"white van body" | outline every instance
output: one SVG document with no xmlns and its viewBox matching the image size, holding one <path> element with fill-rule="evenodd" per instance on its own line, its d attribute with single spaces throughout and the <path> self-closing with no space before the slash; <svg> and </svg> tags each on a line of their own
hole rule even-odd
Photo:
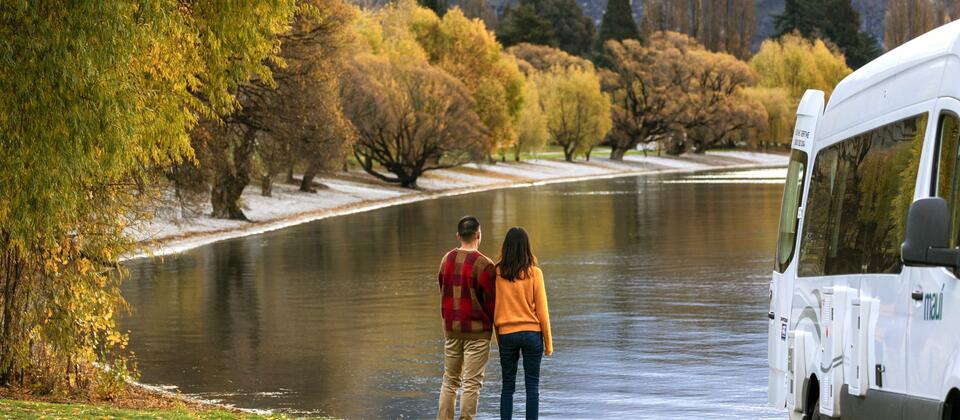
<svg viewBox="0 0 960 420">
<path fill-rule="evenodd" d="M 824 93 L 809 90 L 800 103 L 782 212 L 776 266 L 770 287 L 769 362 L 769 404 L 805 418 L 878 419 L 960 419 L 960 371 L 960 283 L 953 267 L 904 266 L 899 259 L 907 208 L 913 201 L 927 197 L 944 196 L 953 214 L 959 214 L 957 142 L 960 107 L 960 21 L 933 30 L 881 56 L 845 78 L 835 89 L 824 109 Z M 956 246 L 957 223 L 951 224 L 951 246 Z"/>
</svg>

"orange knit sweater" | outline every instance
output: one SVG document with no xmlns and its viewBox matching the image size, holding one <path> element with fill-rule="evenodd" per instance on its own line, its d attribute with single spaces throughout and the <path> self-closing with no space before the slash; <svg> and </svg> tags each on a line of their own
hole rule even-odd
<svg viewBox="0 0 960 420">
<path fill-rule="evenodd" d="M 496 282 L 496 300 L 494 321 L 497 334 L 502 335 L 523 331 L 540 331 L 543 335 L 545 354 L 550 356 L 553 352 L 552 339 L 547 298 L 542 271 L 537 267 L 532 267 L 526 278 L 512 282 L 500 276 L 498 270 Z"/>
</svg>

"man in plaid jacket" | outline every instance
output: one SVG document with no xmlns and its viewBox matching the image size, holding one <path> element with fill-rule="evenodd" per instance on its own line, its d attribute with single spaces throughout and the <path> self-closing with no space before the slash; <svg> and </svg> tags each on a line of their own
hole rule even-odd
<svg viewBox="0 0 960 420">
<path fill-rule="evenodd" d="M 460 420 L 473 419 L 477 411 L 477 405 L 490 349 L 494 315 L 496 270 L 493 262 L 478 250 L 481 238 L 480 223 L 476 217 L 466 216 L 459 220 L 457 236 L 461 246 L 448 252 L 442 260 L 438 276 L 438 281 L 441 298 L 441 312 L 445 333 L 444 372 L 439 401 L 438 420 L 453 420 L 457 393 L 462 386 L 462 395 L 460 401 Z"/>
</svg>

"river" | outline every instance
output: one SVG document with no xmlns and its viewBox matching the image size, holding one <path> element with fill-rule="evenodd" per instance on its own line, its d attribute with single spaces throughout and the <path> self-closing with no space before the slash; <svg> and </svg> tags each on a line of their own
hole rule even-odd
<svg viewBox="0 0 960 420">
<path fill-rule="evenodd" d="M 435 275 L 442 255 L 456 246 L 455 223 L 463 214 L 474 214 L 482 220 L 482 251 L 495 258 L 505 230 L 517 224 L 526 227 L 545 275 L 554 331 L 555 354 L 542 362 L 541 417 L 551 418 L 783 418 L 786 413 L 766 408 L 766 365 L 767 291 L 772 266 L 784 169 L 761 170 L 630 177 L 492 191 L 432 200 L 328 219 L 263 234 L 222 241 L 161 259 L 132 261 L 122 290 L 135 312 L 121 320 L 121 327 L 131 332 L 130 348 L 136 355 L 144 383 L 175 386 L 184 393 L 245 407 L 348 418 L 427 418 L 434 417 L 442 370 L 442 337 Z M 499 360 L 493 350 L 480 403 L 480 418 L 497 417 L 500 386 Z M 522 374 L 515 403 L 517 416 L 523 413 Z"/>
</svg>

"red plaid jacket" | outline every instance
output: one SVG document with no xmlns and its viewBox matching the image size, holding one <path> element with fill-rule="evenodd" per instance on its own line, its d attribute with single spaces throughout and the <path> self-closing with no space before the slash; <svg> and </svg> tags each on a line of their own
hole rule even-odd
<svg viewBox="0 0 960 420">
<path fill-rule="evenodd" d="M 478 251 L 463 251 L 455 249 L 446 254 L 442 260 L 438 276 L 438 282 L 441 295 L 441 313 L 446 338 L 491 338 L 493 328 L 496 282 L 496 272 L 494 263 L 488 258 Z"/>
</svg>

